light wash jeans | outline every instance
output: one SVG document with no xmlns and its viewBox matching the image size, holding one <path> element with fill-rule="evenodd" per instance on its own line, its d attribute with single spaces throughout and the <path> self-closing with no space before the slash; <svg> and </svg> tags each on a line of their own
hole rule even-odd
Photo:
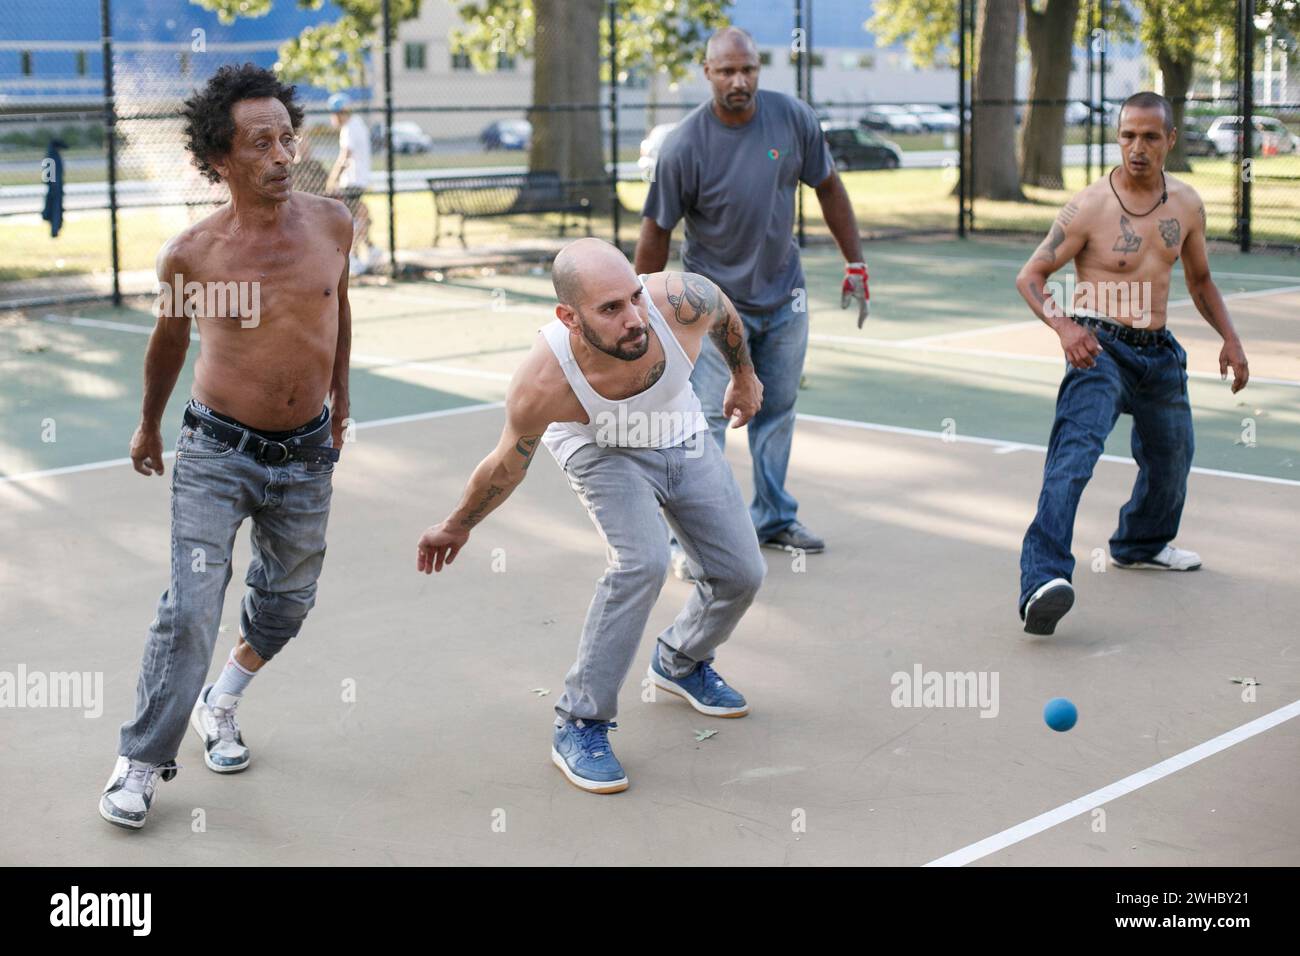
<svg viewBox="0 0 1300 956">
<path fill-rule="evenodd" d="M 690 673 L 699 662 L 712 661 L 717 648 L 728 639 L 757 594 L 767 570 L 736 479 L 714 441 L 697 439 L 672 448 L 654 449 L 585 446 L 570 456 L 565 469 L 571 484 L 591 516 L 607 548 L 608 568 L 597 584 L 580 640 L 577 660 L 566 676 L 565 690 L 555 709 L 560 717 L 609 720 L 616 716 L 618 693 L 637 652 L 650 613 L 664 583 L 670 558 L 665 517 L 688 555 L 697 580 L 683 610 L 657 638 L 657 654 L 667 673 L 679 677 Z"/>
<path fill-rule="evenodd" d="M 769 313 L 741 313 L 755 370 L 764 388 L 762 407 L 748 425 L 755 494 L 749 511 L 760 542 L 788 528 L 796 519 L 798 502 L 784 489 L 795 423 L 795 407 L 808 342 L 809 320 L 807 311 L 795 311 L 791 303 Z M 718 447 L 724 449 L 728 420 L 723 413 L 723 399 L 732 373 L 711 339 L 706 337 L 691 378 Z"/>
<path fill-rule="evenodd" d="M 326 547 L 325 534 L 331 499 L 333 463 L 288 462 L 282 465 L 264 465 L 218 440 L 185 425 L 178 440 L 171 475 L 171 578 L 150 626 L 137 687 L 135 716 L 121 727 L 119 754 L 143 761 L 162 764 L 176 757 L 191 711 L 206 680 L 218 635 L 225 593 L 232 574 L 232 550 L 237 531 L 246 518 L 252 518 L 252 554 L 240 623 L 240 634 L 264 660 L 272 659 L 299 630 L 314 601 Z M 329 422 L 325 421 L 326 439 L 311 444 L 329 443 Z"/>
</svg>

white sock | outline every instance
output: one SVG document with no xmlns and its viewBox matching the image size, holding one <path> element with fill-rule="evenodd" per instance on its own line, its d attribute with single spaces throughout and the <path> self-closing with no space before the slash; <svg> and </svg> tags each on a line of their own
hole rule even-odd
<svg viewBox="0 0 1300 956">
<path fill-rule="evenodd" d="M 243 694 L 256 672 L 248 670 L 239 664 L 232 649 L 229 658 L 218 679 L 209 691 L 205 701 L 211 706 L 223 693 L 237 698 Z"/>
</svg>

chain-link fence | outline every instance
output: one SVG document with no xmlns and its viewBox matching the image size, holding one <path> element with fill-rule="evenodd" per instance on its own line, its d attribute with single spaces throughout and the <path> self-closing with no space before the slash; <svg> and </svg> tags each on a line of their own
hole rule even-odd
<svg viewBox="0 0 1300 956">
<path fill-rule="evenodd" d="M 753 31 L 761 55 L 760 87 L 802 98 L 815 106 L 865 235 L 1044 231 L 1066 198 L 1116 165 L 1115 124 L 1118 103 L 1137 89 L 1161 89 L 1179 103 L 1182 137 L 1168 169 L 1195 185 L 1206 201 L 1210 236 L 1240 244 L 1300 247 L 1300 108 L 1291 78 L 1295 42 L 1284 18 L 1268 23 L 1251 0 L 1223 0 L 1174 37 L 1152 28 L 1156 0 L 950 0 L 947 41 L 930 63 L 911 58 L 893 36 L 872 46 L 863 26 L 872 10 L 830 0 L 694 0 L 670 7 L 641 0 L 382 0 L 370 21 L 326 0 L 316 11 L 272 0 L 262 16 L 223 23 L 208 6 L 239 12 L 235 0 L 50 0 L 43 4 L 0 0 L 0 232 L 7 253 L 0 265 L 0 303 L 19 301 L 45 288 L 89 295 L 149 287 L 156 253 L 167 239 L 226 200 L 226 189 L 199 176 L 184 148 L 180 102 L 225 63 L 276 66 L 295 82 L 306 113 L 294 173 L 296 189 L 349 198 L 370 238 L 354 250 L 361 270 L 427 272 L 547 257 L 561 237 L 593 232 L 632 248 L 658 147 L 672 126 L 711 95 L 700 69 L 706 36 L 729 19 Z M 799 234 L 807 244 L 832 241 L 811 189 L 800 194 Z M 39 215 L 52 193 L 50 144 L 57 144 L 63 217 L 57 239 Z M 344 138 L 358 158 L 349 175 L 337 163 Z M 346 113 L 329 109 L 331 92 L 347 95 Z"/>
<path fill-rule="evenodd" d="M 997 31 L 983 29 L 991 7 L 1016 8 L 1015 0 L 962 0 L 962 31 L 965 37 L 964 86 L 972 102 L 963 168 L 963 228 L 986 232 L 1043 232 L 1066 199 L 1120 163 L 1116 126 L 1120 105 L 1131 94 L 1149 89 L 1164 94 L 1174 105 L 1178 138 L 1164 168 L 1196 189 L 1206 205 L 1208 238 L 1234 243 L 1246 251 L 1255 246 L 1300 248 L 1300 104 L 1289 79 L 1288 57 L 1296 41 L 1284 22 L 1261 16 L 1253 0 L 1225 0 L 1172 10 L 1155 0 L 1044 0 L 1027 6 L 1024 16 L 1005 16 Z M 1014 68 L 981 76 L 981 54 L 1014 57 Z M 988 38 L 1000 34 L 1001 48 Z"/>
</svg>

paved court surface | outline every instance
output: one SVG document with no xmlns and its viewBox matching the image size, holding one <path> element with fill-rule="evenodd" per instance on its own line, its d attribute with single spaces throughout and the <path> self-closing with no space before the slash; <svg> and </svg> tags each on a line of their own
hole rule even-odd
<svg viewBox="0 0 1300 956">
<path fill-rule="evenodd" d="M 718 663 L 754 703 L 750 718 L 711 721 L 674 700 L 643 703 L 637 670 L 624 688 L 615 742 L 633 783 L 627 793 L 601 798 L 578 792 L 548 763 L 549 720 L 603 556 L 593 528 L 552 462 L 542 462 L 508 504 L 479 530 L 451 572 L 428 580 L 413 571 L 414 538 L 456 498 L 469 462 L 490 445 L 502 413 L 494 408 L 364 430 L 340 467 L 321 599 L 301 637 L 254 683 L 241 714 L 256 760 L 248 773 L 225 779 L 207 771 L 191 734 L 145 832 L 109 829 L 93 811 L 97 791 L 110 766 L 117 724 L 128 716 L 143 631 L 166 576 L 166 484 L 115 468 L 1 486 L 4 538 L 24 541 L 22 570 L 6 565 L 4 623 L 30 669 L 104 671 L 106 704 L 98 720 L 70 710 L 0 710 L 0 797 L 11 809 L 30 804 L 29 780 L 41 779 L 39 809 L 8 814 L 5 863 L 578 863 L 923 864 L 1150 766 L 1300 698 L 1291 546 L 1300 527 L 1300 487 L 1194 476 L 1183 538 L 1208 557 L 1205 570 L 1189 575 L 1080 570 L 1078 606 L 1050 641 L 1024 636 L 1015 617 L 1016 554 L 1042 466 L 1039 454 L 812 422 L 800 424 L 796 489 L 811 524 L 832 530 L 831 549 L 796 572 L 790 556 L 770 551 L 768 584 Z M 1300 863 L 1300 835 L 1291 804 L 1300 747 L 1290 722 L 1106 806 L 1105 833 L 1087 813 L 981 860 L 986 863 L 1154 864 Z M 997 716 L 982 718 L 979 710 L 893 707 L 893 674 L 921 669 L 999 674 Z M 1103 462 L 1081 510 L 1075 553 L 1103 546 L 1134 474 L 1131 466 Z M 1081 723 L 1067 735 L 1049 731 L 1040 720 L 1043 702 L 1060 694 L 1078 703 Z M 670 621 L 687 588 L 669 579 L 647 633 Z M 1239 676 L 1258 679 L 1256 703 L 1242 702 Z M 238 589 L 232 585 L 225 620 L 237 622 Z M 504 549 L 505 571 L 493 571 L 493 549 Z M 731 451 L 739 473 L 747 473 L 744 450 Z"/>
<path fill-rule="evenodd" d="M 806 522 L 829 536 L 829 551 L 802 564 L 774 551 L 761 597 L 718 659 L 721 671 L 750 697 L 754 713 L 740 721 L 708 720 L 677 700 L 642 701 L 641 662 L 629 676 L 613 741 L 633 783 L 626 793 L 600 798 L 574 790 L 549 762 L 549 723 L 604 553 L 590 522 L 549 457 L 476 535 L 451 571 L 429 580 L 414 573 L 414 543 L 423 527 L 445 515 L 500 428 L 503 384 L 548 312 L 544 274 L 355 290 L 354 411 L 366 423 L 340 463 L 321 597 L 301 636 L 255 681 L 240 713 L 255 764 L 231 779 L 207 772 L 192 734 L 144 832 L 128 833 L 104 825 L 93 808 L 130 706 L 146 627 L 167 577 L 167 480 L 140 478 L 120 461 L 137 412 L 148 305 L 0 315 L 0 620 L 0 671 L 102 673 L 102 714 L 88 718 L 78 708 L 0 708 L 0 863 L 926 864 L 1300 864 L 1293 795 L 1300 783 L 1300 598 L 1294 554 L 1300 525 L 1300 269 L 1288 260 L 1220 256 L 1221 284 L 1244 336 L 1256 381 L 1235 398 L 1217 379 L 1217 345 L 1187 305 L 1173 307 L 1171 325 L 1188 348 L 1198 449 L 1179 543 L 1204 555 L 1206 568 L 1189 575 L 1092 570 L 1134 478 L 1123 418 L 1083 500 L 1075 535 L 1079 603 L 1050 640 L 1025 636 L 1015 615 L 1019 541 L 1032 515 L 1061 364 L 1051 336 L 1032 324 L 1008 284 L 1029 246 L 899 243 L 873 256 L 874 317 L 860 334 L 837 308 L 834 262 L 807 258 L 814 327 L 790 481 Z M 996 708 L 895 706 L 896 676 L 917 671 L 997 676 Z M 248 532 L 242 532 L 217 659 L 233 644 Z M 641 660 L 688 593 L 670 577 L 650 622 Z M 1076 701 L 1081 721 L 1066 735 L 1045 728 L 1041 707 L 1054 695 Z M 748 450 L 733 441 L 728 456 L 748 488 Z M 194 348 L 167 419 L 174 428 L 191 373 Z M 58 440 L 40 440 L 48 418 Z"/>
</svg>

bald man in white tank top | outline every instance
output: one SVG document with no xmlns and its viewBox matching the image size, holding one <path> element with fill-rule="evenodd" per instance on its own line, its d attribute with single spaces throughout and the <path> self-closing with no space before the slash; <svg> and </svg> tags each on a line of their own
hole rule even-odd
<svg viewBox="0 0 1300 956">
<path fill-rule="evenodd" d="M 558 255 L 551 271 L 557 294 L 556 320 L 545 327 L 507 389 L 506 423 L 497 447 L 476 469 L 458 506 L 442 523 L 427 529 L 419 541 L 417 567 L 424 573 L 443 570 L 466 544 L 472 529 L 505 500 L 525 476 L 539 441 L 554 455 L 605 541 L 609 564 L 589 608 L 578 651 L 557 707 L 551 759 L 571 783 L 592 793 L 613 793 L 627 788 L 628 780 L 607 739 L 617 710 L 617 699 L 664 581 L 670 557 L 665 518 L 688 554 L 697 581 L 682 612 L 658 637 L 647 671 L 655 686 L 685 699 L 696 710 L 715 717 L 742 717 L 749 711 L 747 701 L 712 668 L 715 651 L 731 634 L 756 595 L 766 571 L 753 525 L 736 480 L 715 444 L 689 378 L 707 333 L 732 369 L 723 407 L 735 428 L 748 422 L 761 406 L 762 388 L 749 357 L 743 325 L 731 302 L 708 278 L 690 273 L 663 272 L 637 277 L 621 251 L 590 237 L 570 244 Z"/>
</svg>

